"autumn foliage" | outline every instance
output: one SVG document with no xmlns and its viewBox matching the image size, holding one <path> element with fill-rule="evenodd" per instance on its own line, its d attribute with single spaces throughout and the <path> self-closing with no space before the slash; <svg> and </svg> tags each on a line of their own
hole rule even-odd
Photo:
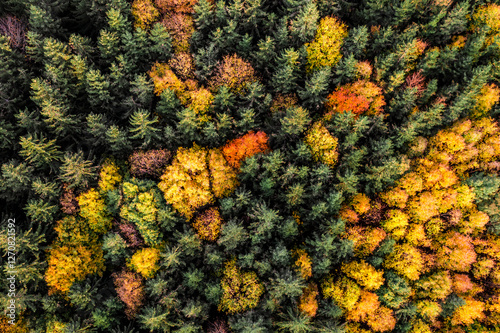
<svg viewBox="0 0 500 333">
<path fill-rule="evenodd" d="M 219 235 L 221 227 L 223 221 L 217 208 L 211 207 L 202 212 L 194 219 L 193 226 L 196 230 L 201 239 L 209 241 L 215 241 Z"/>
<path fill-rule="evenodd" d="M 382 89 L 377 86 L 373 83 L 365 80 L 359 80 L 353 83 L 341 86 L 327 97 L 326 107 L 328 112 L 327 115 L 334 113 L 352 112 L 357 116 L 364 114 L 369 115 L 379 114 L 385 104 L 384 98 L 382 94 Z"/>
<path fill-rule="evenodd" d="M 221 283 L 223 294 L 218 307 L 219 311 L 223 311 L 229 314 L 240 312 L 256 307 L 259 301 L 261 296 L 264 292 L 264 287 L 260 282 L 255 272 L 243 272 L 236 264 L 235 259 L 226 263 Z"/>
<path fill-rule="evenodd" d="M 257 81 L 257 77 L 253 68 L 248 62 L 242 59 L 235 54 L 229 56 L 225 56 L 217 68 L 214 75 L 209 82 L 209 86 L 212 91 L 217 91 L 222 86 L 226 86 L 232 91 L 237 93 L 242 91 L 246 86 L 248 84 Z"/>
<path fill-rule="evenodd" d="M 45 275 L 46 282 L 52 292 L 67 293 L 74 282 L 82 280 L 89 274 L 101 274 L 104 270 L 104 262 L 102 248 L 96 244 L 87 246 L 80 245 L 74 246 L 68 246 L 66 245 L 54 247 L 49 251 L 48 268 Z"/>
<path fill-rule="evenodd" d="M 336 164 L 338 157 L 337 146 L 338 142 L 337 138 L 333 137 L 322 123 L 318 121 L 314 123 L 307 133 L 304 139 L 310 150 L 314 159 L 321 162 L 326 164 L 332 167 Z"/>
<path fill-rule="evenodd" d="M 347 27 L 337 19 L 332 17 L 324 17 L 320 22 L 314 40 L 310 43 L 306 44 L 307 50 L 307 67 L 309 71 L 316 70 L 324 66 L 335 66 L 342 56 L 340 50 L 343 44 L 343 40 L 347 35 Z"/>
<path fill-rule="evenodd" d="M 154 5 L 151 0 L 135 0 L 132 4 L 132 13 L 135 19 L 135 26 L 144 30 L 148 29 L 154 21 L 158 18 L 160 14 Z"/>
<path fill-rule="evenodd" d="M 144 300 L 145 294 L 143 285 L 143 281 L 140 275 L 136 273 L 124 270 L 120 272 L 113 273 L 113 277 L 115 288 L 119 298 L 126 306 L 125 312 L 128 318 L 132 318 L 136 315 L 140 308 Z"/>
<path fill-rule="evenodd" d="M 239 138 L 233 140 L 229 142 L 223 147 L 222 151 L 224 156 L 230 165 L 234 168 L 239 169 L 243 160 L 247 158 L 259 153 L 263 153 L 268 151 L 269 147 L 267 142 L 268 138 L 267 134 L 261 131 L 256 132 L 252 131 L 246 134 Z"/>
</svg>

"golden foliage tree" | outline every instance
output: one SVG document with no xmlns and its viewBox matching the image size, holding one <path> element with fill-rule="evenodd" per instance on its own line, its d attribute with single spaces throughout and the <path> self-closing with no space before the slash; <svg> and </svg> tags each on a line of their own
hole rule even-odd
<svg viewBox="0 0 500 333">
<path fill-rule="evenodd" d="M 178 97 L 182 95 L 186 89 L 185 85 L 175 74 L 170 68 L 168 64 L 156 62 L 148 73 L 153 81 L 155 94 L 159 96 L 165 89 L 169 89 L 175 92 Z"/>
<path fill-rule="evenodd" d="M 295 266 L 296 270 L 300 273 L 303 278 L 306 279 L 310 278 L 312 275 L 312 261 L 308 254 L 305 250 L 301 249 L 297 249 L 293 251 L 292 252 L 292 256 L 294 257 L 295 261 Z"/>
<path fill-rule="evenodd" d="M 330 276 L 323 282 L 322 287 L 322 291 L 324 296 L 328 298 L 332 298 L 335 302 L 339 306 L 347 311 L 353 310 L 361 294 L 361 290 L 360 286 L 350 279 L 345 276 L 335 280 Z"/>
<path fill-rule="evenodd" d="M 321 162 L 326 164 L 332 167 L 336 164 L 338 157 L 337 146 L 338 142 L 337 138 L 333 137 L 322 123 L 319 121 L 314 123 L 307 133 L 304 139 L 305 142 L 308 146 L 312 153 L 314 159 Z"/>
<path fill-rule="evenodd" d="M 195 209 L 213 202 L 214 197 L 210 190 L 210 175 L 207 166 L 207 150 L 196 145 L 191 148 L 179 148 L 175 156 L 171 165 L 167 167 L 165 173 L 161 176 L 161 181 L 157 186 L 164 192 L 165 200 L 169 203 L 184 216 L 189 219 L 193 216 Z"/>
<path fill-rule="evenodd" d="M 384 284 L 383 271 L 377 271 L 374 267 L 367 263 L 363 260 L 359 261 L 353 261 L 347 264 L 342 265 L 342 272 L 347 276 L 353 279 L 360 285 L 365 288 L 369 291 L 377 290 L 380 286 Z"/>
<path fill-rule="evenodd" d="M 213 193 L 216 198 L 221 198 L 226 196 L 233 192 L 239 184 L 237 177 L 237 170 L 232 167 L 226 159 L 223 150 L 219 149 L 211 149 L 208 153 L 208 162 L 210 174 L 210 179 Z M 226 150 L 228 157 L 230 153 Z M 251 153 L 253 152 L 246 151 L 246 153 Z"/>
<path fill-rule="evenodd" d="M 135 26 L 144 30 L 148 29 L 153 22 L 158 18 L 160 14 L 154 5 L 151 0 L 134 0 L 132 4 L 132 14 L 135 19 Z"/>
<path fill-rule="evenodd" d="M 303 292 L 299 299 L 299 310 L 304 313 L 311 317 L 315 317 L 318 307 L 318 302 L 317 298 L 319 294 L 317 284 L 311 283 L 305 288 L 304 288 Z"/>
<path fill-rule="evenodd" d="M 193 226 L 197 232 L 200 238 L 209 241 L 215 241 L 219 235 L 221 227 L 223 221 L 221 217 L 218 209 L 214 207 L 210 207 L 202 212 L 194 219 Z"/>
<path fill-rule="evenodd" d="M 45 279 L 49 287 L 51 292 L 67 293 L 74 282 L 83 280 L 88 275 L 93 274 L 97 274 L 101 275 L 104 270 L 104 265 L 103 252 L 100 246 L 93 244 L 88 246 L 79 245 L 75 246 L 68 246 L 66 245 L 53 247 L 48 254 L 48 268 L 45 275 Z"/>
<path fill-rule="evenodd" d="M 100 176 L 98 186 L 100 190 L 104 192 L 107 191 L 114 190 L 117 186 L 122 180 L 122 177 L 119 172 L 119 169 L 113 161 L 107 160 L 102 166 L 100 172 Z"/>
</svg>

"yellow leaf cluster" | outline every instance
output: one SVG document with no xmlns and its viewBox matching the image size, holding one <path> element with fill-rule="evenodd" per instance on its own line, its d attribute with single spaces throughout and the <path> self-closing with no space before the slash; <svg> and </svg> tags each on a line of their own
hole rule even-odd
<svg viewBox="0 0 500 333">
<path fill-rule="evenodd" d="M 94 244 L 87 246 L 80 245 L 74 246 L 69 246 L 65 245 L 49 249 L 48 268 L 45 275 L 45 279 L 49 287 L 51 292 L 56 292 L 67 293 L 74 282 L 82 280 L 88 275 L 98 273 L 100 276 L 104 270 L 104 265 L 103 252 L 100 246 Z"/>
<path fill-rule="evenodd" d="M 238 184 L 236 171 L 227 164 L 220 150 L 216 149 L 210 150 L 195 145 L 191 148 L 179 148 L 171 165 L 167 167 L 158 186 L 164 194 L 166 201 L 187 218 L 191 219 L 196 209 L 213 202 L 215 198 L 220 198 L 229 194 L 235 189 Z"/>
<path fill-rule="evenodd" d="M 363 258 L 370 255 L 387 236 L 386 232 L 380 228 L 369 228 L 358 226 L 353 226 L 346 229 L 346 232 L 341 236 L 352 241 L 353 241 L 354 251 L 354 255 L 360 258 Z"/>
<path fill-rule="evenodd" d="M 384 266 L 389 269 L 393 269 L 399 274 L 413 281 L 419 279 L 420 275 L 422 272 L 424 265 L 424 263 L 421 252 L 417 248 L 406 243 L 402 244 L 396 244 L 392 253 L 388 256 L 384 262 Z"/>
<path fill-rule="evenodd" d="M 314 41 L 305 45 L 307 49 L 307 71 L 313 71 L 325 66 L 333 66 L 338 63 L 342 56 L 341 53 L 341 49 L 344 38 L 348 35 L 346 26 L 337 19 L 332 17 L 324 17 L 320 22 L 315 37 Z"/>
<path fill-rule="evenodd" d="M 80 208 L 80 216 L 86 220 L 89 225 L 91 229 L 97 233 L 104 233 L 108 231 L 111 226 L 111 222 L 112 218 L 109 216 L 104 199 L 101 196 L 96 190 L 92 188 L 86 192 L 80 194 L 77 198 Z"/>
<path fill-rule="evenodd" d="M 297 249 L 292 252 L 292 254 L 295 259 L 295 266 L 296 270 L 300 273 L 303 278 L 306 279 L 310 278 L 312 275 L 312 261 L 306 251 L 302 249 Z"/>
<path fill-rule="evenodd" d="M 153 81 L 155 95 L 159 96 L 164 90 L 169 89 L 173 91 L 180 98 L 183 94 L 185 90 L 185 85 L 175 74 L 170 68 L 168 64 L 164 63 L 160 63 L 156 62 L 148 73 Z"/>
<path fill-rule="evenodd" d="M 347 311 L 353 310 L 361 294 L 361 290 L 360 286 L 350 279 L 345 276 L 343 276 L 335 281 L 331 275 L 323 282 L 322 287 L 323 295 L 328 298 L 332 298 L 335 302 L 338 305 L 342 308 Z"/>
<path fill-rule="evenodd" d="M 318 293 L 318 288 L 316 284 L 310 283 L 303 291 L 302 295 L 300 296 L 299 303 L 299 310 L 304 313 L 311 317 L 315 317 L 318 307 L 318 299 L 317 301 Z"/>
<path fill-rule="evenodd" d="M 148 29 L 153 22 L 158 18 L 160 14 L 154 5 L 151 0 L 135 0 L 132 4 L 132 14 L 135 19 L 135 26 L 144 30 Z"/>
<path fill-rule="evenodd" d="M 460 307 L 454 311 L 451 321 L 451 325 L 463 325 L 465 326 L 473 324 L 475 320 L 480 320 L 484 319 L 485 315 L 484 313 L 485 307 L 483 302 L 469 298 L 465 298 L 466 304 Z"/>
<path fill-rule="evenodd" d="M 373 293 L 368 291 L 362 290 L 360 296 L 359 300 L 356 305 L 354 309 L 350 311 L 346 314 L 346 319 L 349 321 L 360 322 L 364 322 L 368 316 L 373 314 L 380 306 L 380 302 L 377 295 Z"/>
<path fill-rule="evenodd" d="M 338 140 L 330 134 L 326 127 L 319 121 L 314 123 L 307 133 L 304 139 L 306 143 L 311 151 L 314 159 L 321 162 L 326 164 L 332 167 L 336 164 L 338 157 L 337 148 Z"/>
<path fill-rule="evenodd" d="M 158 264 L 160 257 L 160 250 L 155 248 L 143 248 L 135 253 L 130 260 L 128 266 L 136 272 L 140 274 L 145 278 L 149 278 L 153 277 L 159 268 Z"/>
<path fill-rule="evenodd" d="M 201 213 L 194 219 L 193 226 L 197 232 L 200 238 L 209 241 L 215 241 L 219 235 L 221 227 L 223 221 L 217 208 L 211 207 Z"/>
<path fill-rule="evenodd" d="M 210 190 L 210 176 L 206 165 L 207 155 L 207 150 L 198 146 L 187 149 L 183 147 L 179 148 L 175 157 L 171 165 L 167 167 L 165 172 L 161 178 L 161 182 L 157 185 L 164 194 L 166 201 L 187 218 L 189 219 L 193 216 L 195 209 L 213 202 L 214 198 Z"/>
<path fill-rule="evenodd" d="M 487 115 L 487 114 L 492 108 L 500 99 L 500 89 L 494 84 L 485 84 L 481 90 L 479 96 L 476 97 L 476 104 L 473 110 L 472 117 L 476 118 L 480 118 Z"/>
</svg>

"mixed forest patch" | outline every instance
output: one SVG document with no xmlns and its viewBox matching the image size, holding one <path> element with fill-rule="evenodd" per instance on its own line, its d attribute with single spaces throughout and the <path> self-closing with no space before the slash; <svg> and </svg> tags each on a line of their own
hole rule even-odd
<svg viewBox="0 0 500 333">
<path fill-rule="evenodd" d="M 459 333 L 500 332 L 500 3 L 495 0 L 365 0 L 357 2 L 338 0 L 3 0 L 0 4 L 0 228 L 2 304 L 15 303 L 15 311 L 0 312 L 1 333 L 131 332 L 226 333 L 232 332 Z M 15 264 L 6 259 L 15 232 Z M 9 292 L 15 270 L 14 297 Z"/>
</svg>

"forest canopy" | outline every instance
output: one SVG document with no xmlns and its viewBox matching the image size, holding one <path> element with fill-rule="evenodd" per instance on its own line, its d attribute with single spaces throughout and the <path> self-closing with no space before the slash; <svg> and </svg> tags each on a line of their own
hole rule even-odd
<svg viewBox="0 0 500 333">
<path fill-rule="evenodd" d="M 136 332 L 191 333 L 328 332 L 461 333 L 500 332 L 500 1 L 494 0 L 134 0 L 1 0 L 0 5 L 0 199 L 1 294 L 0 333 Z"/>
</svg>

